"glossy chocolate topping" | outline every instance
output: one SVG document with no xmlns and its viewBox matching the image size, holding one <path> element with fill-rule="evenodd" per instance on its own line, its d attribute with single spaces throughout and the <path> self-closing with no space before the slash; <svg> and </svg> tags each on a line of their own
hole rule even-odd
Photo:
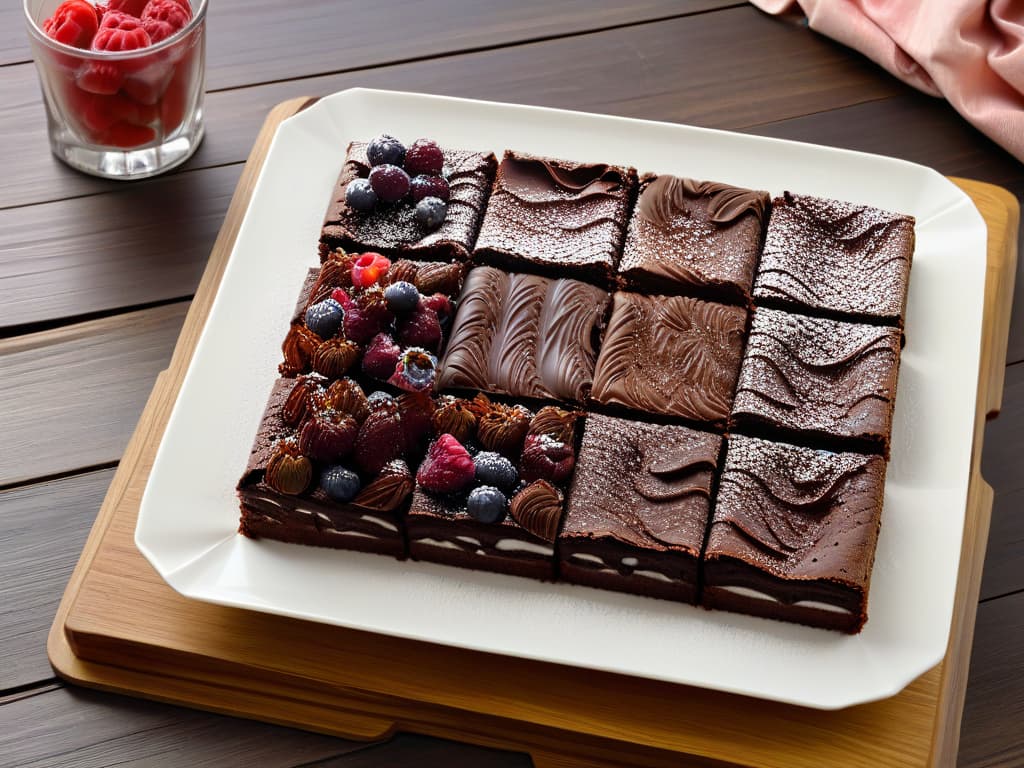
<svg viewBox="0 0 1024 768">
<path fill-rule="evenodd" d="M 338 181 L 332 202 L 327 212 L 322 233 L 322 241 L 349 248 L 380 251 L 390 254 L 407 254 L 414 258 L 417 253 L 467 259 L 473 246 L 490 190 L 497 162 L 494 154 L 446 149 L 444 174 L 450 186 L 450 197 L 446 219 L 436 230 L 428 231 L 416 221 L 412 204 L 382 207 L 368 214 L 350 209 L 345 202 L 345 189 L 352 179 L 367 177 L 370 169 L 366 154 L 366 143 L 354 142 L 349 145 L 347 157 Z"/>
<path fill-rule="evenodd" d="M 644 296 L 620 291 L 615 294 L 613 310 L 594 376 L 593 396 L 599 403 L 619 405 L 652 413 L 678 416 L 697 421 L 720 423 L 728 416 L 741 361 L 746 314 L 742 309 L 685 297 Z"/>
<path fill-rule="evenodd" d="M 899 329 L 800 316 L 769 309 L 760 309 L 754 316 L 733 410 L 734 417 L 749 417 L 758 422 L 779 425 L 789 429 L 843 437 L 875 437 L 887 443 L 895 394 L 900 351 Z"/>
<path fill-rule="evenodd" d="M 610 539 L 639 548 L 658 551 L 681 550 L 699 556 L 706 525 L 710 501 L 709 496 L 722 438 L 680 426 L 646 424 L 593 413 L 587 420 L 562 535 L 563 539 Z"/>
<path fill-rule="evenodd" d="M 749 211 L 761 224 L 768 209 L 769 197 L 767 192 L 750 190 L 716 182 L 700 181 L 668 175 L 661 175 L 647 178 L 637 204 L 637 214 L 658 227 L 671 228 L 676 224 L 679 217 L 693 215 L 689 200 L 706 197 L 707 218 L 710 222 L 722 225 L 732 223 Z"/>
<path fill-rule="evenodd" d="M 904 310 L 914 243 L 914 217 L 849 203 L 788 193 L 774 201 L 763 254 L 754 292 L 756 298 L 843 316 L 900 321 Z"/>
<path fill-rule="evenodd" d="M 866 589 L 873 560 L 883 497 L 885 466 L 883 458 L 853 453 L 833 453 L 734 435 L 729 442 L 707 549 L 708 557 L 726 556 L 741 560 L 783 579 L 824 579 Z"/>
<path fill-rule="evenodd" d="M 589 276 L 580 271 L 593 268 L 610 276 L 616 264 L 623 240 L 630 194 L 635 183 L 635 171 L 617 166 L 579 164 L 507 152 L 498 170 L 494 188 L 477 242 L 477 255 L 486 261 L 515 268 L 517 264 L 545 265 L 549 268 L 567 268 L 570 276 Z"/>
<path fill-rule="evenodd" d="M 583 400 L 590 391 L 596 355 L 594 336 L 602 321 L 608 297 L 606 292 L 592 285 L 573 280 L 558 280 L 523 274 L 510 274 L 491 267 L 479 267 L 472 270 L 467 278 L 438 380 L 439 388 L 475 389 L 526 397 Z"/>
</svg>

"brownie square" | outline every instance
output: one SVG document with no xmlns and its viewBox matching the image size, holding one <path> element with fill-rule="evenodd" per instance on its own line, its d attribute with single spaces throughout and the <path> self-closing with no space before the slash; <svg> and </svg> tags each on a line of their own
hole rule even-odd
<svg viewBox="0 0 1024 768">
<path fill-rule="evenodd" d="M 626 292 L 615 293 L 612 313 L 595 369 L 592 397 L 597 402 L 656 414 L 681 417 L 693 421 L 723 426 L 731 409 L 734 390 L 741 363 L 747 313 L 741 308 L 685 297 L 648 296 Z"/>
<path fill-rule="evenodd" d="M 309 415 L 312 400 L 324 398 L 317 379 L 312 378 L 278 379 L 273 387 L 253 445 L 245 471 L 237 487 L 241 508 L 240 532 L 249 537 L 273 539 L 287 542 L 404 556 L 405 544 L 400 529 L 402 515 L 413 487 L 413 479 L 406 463 L 400 458 L 390 461 L 379 471 L 361 473 L 363 486 L 351 502 L 343 503 L 331 499 L 319 485 L 319 472 L 327 465 L 300 455 L 299 436 Z"/>
<path fill-rule="evenodd" d="M 915 240 L 913 217 L 866 206 L 787 192 L 773 201 L 763 254 L 754 289 L 755 303 L 849 320 L 879 322 L 902 325 Z"/>
<path fill-rule="evenodd" d="M 867 618 L 867 600 L 883 501 L 885 462 L 881 457 L 849 452 L 836 453 L 740 436 L 730 437 L 703 561 L 703 605 L 851 633 L 859 632 Z"/>
<path fill-rule="evenodd" d="M 619 273 L 628 289 L 647 293 L 693 295 L 712 300 L 748 306 L 769 207 L 769 193 L 740 188 L 714 182 L 700 181 L 668 175 L 648 175 L 641 179 L 638 200 L 630 221 Z"/>
<path fill-rule="evenodd" d="M 763 432 L 802 444 L 810 440 L 825 447 L 888 454 L 899 363 L 901 334 L 897 328 L 808 317 L 761 308 L 754 314 L 731 416 L 736 429 Z"/>
<path fill-rule="evenodd" d="M 472 409 L 478 417 L 460 436 L 467 445 L 479 445 L 487 451 L 474 452 L 475 474 L 468 484 L 441 492 L 436 488 L 427 488 L 428 465 L 436 448 L 432 446 L 419 472 L 406 523 L 410 556 L 419 560 L 553 581 L 555 574 L 555 543 L 564 512 L 564 488 L 570 480 L 575 462 L 575 422 L 579 414 L 548 405 L 534 413 L 520 405 L 490 403 L 486 398 L 475 398 Z M 468 502 L 474 491 L 491 483 L 482 473 L 486 454 L 496 454 L 518 469 L 518 476 L 511 475 L 512 484 L 501 489 L 508 500 L 507 513 L 495 521 L 483 521 L 469 512 Z M 436 442 L 457 440 L 451 433 L 445 433 Z M 527 426 L 526 435 L 514 425 Z"/>
<path fill-rule="evenodd" d="M 589 394 L 594 375 L 597 341 L 608 302 L 608 293 L 592 284 L 568 279 L 553 279 L 530 274 L 513 274 L 491 267 L 481 266 L 471 270 L 465 282 L 447 348 L 438 377 L 438 388 L 471 389 L 522 397 L 582 402 Z"/>
<path fill-rule="evenodd" d="M 481 228 L 474 255 L 478 261 L 512 270 L 585 280 L 601 285 L 611 285 L 622 247 L 630 202 L 636 186 L 636 169 L 604 164 L 584 164 L 506 151 L 497 173 L 492 194 Z"/>
<path fill-rule="evenodd" d="M 565 580 L 578 584 L 692 603 L 696 602 L 699 561 L 709 514 L 711 486 L 723 438 L 681 426 L 646 424 L 593 413 L 587 420 L 565 520 L 559 539 L 560 573 Z"/>
<path fill-rule="evenodd" d="M 370 169 L 366 154 L 367 143 L 353 141 L 348 148 L 346 159 L 333 192 L 321 232 L 321 256 L 338 247 L 353 252 L 371 251 L 421 260 L 467 260 L 474 245 L 495 172 L 497 161 L 494 154 L 444 148 L 445 163 L 443 173 L 451 187 L 446 219 L 436 230 L 428 231 L 415 219 L 413 205 L 406 200 L 392 206 L 379 205 L 374 211 L 366 213 L 353 210 L 345 203 L 345 191 L 351 180 L 368 177 Z"/>
</svg>

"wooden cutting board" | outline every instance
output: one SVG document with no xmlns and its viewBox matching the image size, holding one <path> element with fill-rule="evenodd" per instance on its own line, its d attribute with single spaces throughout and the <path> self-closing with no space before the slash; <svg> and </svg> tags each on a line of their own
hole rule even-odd
<svg viewBox="0 0 1024 768">
<path fill-rule="evenodd" d="M 946 659 L 891 699 L 835 711 L 820 711 L 695 688 L 451 648 L 217 606 L 182 598 L 157 575 L 132 544 L 136 515 L 157 448 L 277 124 L 313 101 L 295 98 L 272 109 L 249 158 L 167 370 L 161 373 L 115 476 L 51 628 L 47 651 L 60 676 L 78 684 L 358 739 L 380 740 L 397 731 L 409 731 L 531 753 L 537 768 L 616 766 L 746 766 L 794 768 L 954 765 L 993 493 L 979 473 L 984 421 L 1000 408 L 1015 266 L 1019 207 L 1011 194 L 990 184 L 954 179 L 973 199 L 989 226 L 985 316 L 972 470 L 955 608 Z"/>
</svg>

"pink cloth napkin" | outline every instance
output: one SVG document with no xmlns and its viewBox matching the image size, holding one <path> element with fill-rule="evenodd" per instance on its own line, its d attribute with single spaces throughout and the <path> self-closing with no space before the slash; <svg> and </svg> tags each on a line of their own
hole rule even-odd
<svg viewBox="0 0 1024 768">
<path fill-rule="evenodd" d="M 774 15 L 800 8 L 807 17 L 811 28 L 859 51 L 901 79 L 927 93 L 945 97 L 967 120 L 1024 162 L 1024 0 L 750 0 L 755 6 Z"/>
</svg>

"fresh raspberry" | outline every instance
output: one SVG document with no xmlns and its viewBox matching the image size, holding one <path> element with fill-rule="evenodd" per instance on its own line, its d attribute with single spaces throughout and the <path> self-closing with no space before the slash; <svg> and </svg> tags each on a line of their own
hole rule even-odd
<svg viewBox="0 0 1024 768">
<path fill-rule="evenodd" d="M 424 297 L 422 301 L 425 306 L 436 313 L 442 326 L 452 317 L 453 311 L 452 303 L 449 297 L 442 293 L 435 293 L 430 296 Z"/>
<path fill-rule="evenodd" d="M 150 37 L 139 19 L 117 10 L 108 10 L 103 19 L 95 36 L 92 41 L 92 49 L 99 51 L 128 51 L 148 47 L 151 43 Z"/>
<path fill-rule="evenodd" d="M 431 309 L 421 300 L 419 308 L 398 322 L 396 332 L 397 340 L 404 346 L 416 346 L 435 352 L 439 350 L 442 334 L 440 323 L 436 312 Z"/>
<path fill-rule="evenodd" d="M 122 89 L 126 94 L 138 102 L 149 105 L 156 105 L 164 95 L 175 75 L 176 68 L 166 63 L 153 63 L 137 73 L 131 73 L 125 78 Z M 184 61 L 179 67 L 185 67 Z"/>
<path fill-rule="evenodd" d="M 452 435 L 445 433 L 440 436 L 430 447 L 426 456 L 417 472 L 417 481 L 425 490 L 436 493 L 456 493 L 473 482 L 475 475 L 475 466 L 472 458 L 462 444 Z"/>
<path fill-rule="evenodd" d="M 370 320 L 379 324 L 382 328 L 390 324 L 395 317 L 388 307 L 386 296 L 380 285 L 375 284 L 355 298 L 356 307 Z"/>
<path fill-rule="evenodd" d="M 362 369 L 365 374 L 380 380 L 387 381 L 394 373 L 402 351 L 395 343 L 390 335 L 383 333 L 378 333 L 372 340 L 365 351 L 362 363 Z"/>
<path fill-rule="evenodd" d="M 115 11 L 127 14 L 140 19 L 149 1 L 150 0 L 110 0 L 107 4 L 107 11 Z"/>
<path fill-rule="evenodd" d="M 397 388 L 410 392 L 428 392 L 433 385 L 436 376 L 437 358 L 422 348 L 416 347 L 409 347 L 401 356 L 388 382 Z"/>
<path fill-rule="evenodd" d="M 419 449 L 423 440 L 433 431 L 432 419 L 436 407 L 433 398 L 427 393 L 405 392 L 397 398 L 397 402 L 401 417 L 401 423 L 405 441 L 405 453 L 410 453 Z"/>
<path fill-rule="evenodd" d="M 345 289 L 340 287 L 335 289 L 331 292 L 330 297 L 339 303 L 345 312 L 347 312 L 355 308 L 355 302 Z"/>
<path fill-rule="evenodd" d="M 410 186 L 410 195 L 413 203 L 418 203 L 423 199 L 427 197 L 436 197 L 447 203 L 450 198 L 450 188 L 448 182 L 440 176 L 420 175 L 412 179 Z"/>
<path fill-rule="evenodd" d="M 159 104 L 163 135 L 168 136 L 182 124 L 189 113 L 189 106 L 193 103 L 194 93 L 194 68 L 198 65 L 194 56 L 187 56 L 170 69 L 174 73 L 164 88 L 159 80 L 154 88 L 150 89 L 148 99 L 155 94 Z"/>
<path fill-rule="evenodd" d="M 175 34 L 186 26 L 192 15 L 191 7 L 176 0 L 150 0 L 146 6 L 141 16 L 141 20 L 153 43 L 157 43 Z"/>
<path fill-rule="evenodd" d="M 152 127 L 134 124 L 126 121 L 117 121 L 101 137 L 100 143 L 105 145 L 128 149 L 142 146 L 151 142 L 156 138 L 156 133 Z"/>
<path fill-rule="evenodd" d="M 88 49 L 100 25 L 100 16 L 95 8 L 85 0 L 65 0 L 43 24 L 43 31 L 48 37 L 64 44 L 83 49 Z"/>
<path fill-rule="evenodd" d="M 352 308 L 345 313 L 343 324 L 345 337 L 359 344 L 366 344 L 382 330 L 380 325 L 368 318 L 353 304 Z"/>
<path fill-rule="evenodd" d="M 76 76 L 76 83 L 82 90 L 99 95 L 112 95 L 117 93 L 120 89 L 124 80 L 124 72 L 117 62 L 94 61 L 85 65 Z"/>
<path fill-rule="evenodd" d="M 154 122 L 157 117 L 156 108 L 138 104 L 120 94 L 106 96 L 102 95 L 85 94 L 89 99 L 80 99 L 77 116 L 99 143 L 104 143 L 103 134 L 110 130 L 114 124 L 120 121 L 138 126 L 146 126 Z"/>
<path fill-rule="evenodd" d="M 351 270 L 353 286 L 367 288 L 371 286 L 385 278 L 390 267 L 390 260 L 378 253 L 368 252 L 358 257 Z"/>
<path fill-rule="evenodd" d="M 368 474 L 376 474 L 390 461 L 399 457 L 404 447 L 405 441 L 401 426 L 401 420 L 397 404 L 392 400 L 372 409 L 360 428 L 356 441 L 354 456 L 357 464 L 362 471 Z"/>
<path fill-rule="evenodd" d="M 302 454 L 318 461 L 329 463 L 335 462 L 347 456 L 352 452 L 359 430 L 359 425 L 353 417 L 339 412 L 327 411 L 315 415 L 306 421 L 299 434 L 298 446 Z"/>
<path fill-rule="evenodd" d="M 440 174 L 443 168 L 444 158 L 443 152 L 436 142 L 428 139 L 418 139 L 409 146 L 406 152 L 404 163 L 405 170 L 410 174 Z"/>
<path fill-rule="evenodd" d="M 384 164 L 373 167 L 368 176 L 371 187 L 381 201 L 389 203 L 397 202 L 406 196 L 410 189 L 410 179 L 408 174 L 401 168 L 395 165 Z"/>
<path fill-rule="evenodd" d="M 520 465 L 520 477 L 527 482 L 542 479 L 557 483 L 568 479 L 574 467 L 574 454 L 571 446 L 547 435 L 534 435 L 527 436 L 523 449 Z"/>
</svg>

